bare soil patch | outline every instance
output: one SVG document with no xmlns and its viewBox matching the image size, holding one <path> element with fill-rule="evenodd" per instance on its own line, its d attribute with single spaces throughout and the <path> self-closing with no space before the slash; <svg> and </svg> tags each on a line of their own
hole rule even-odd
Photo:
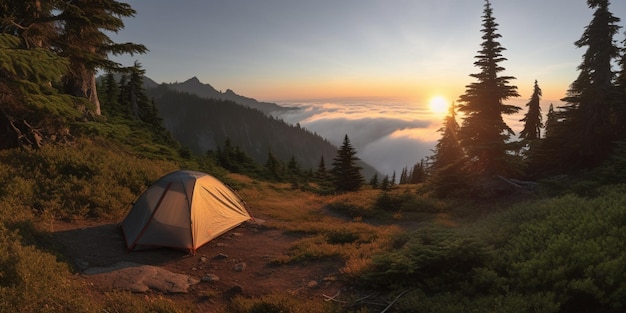
<svg viewBox="0 0 626 313">
<path fill-rule="evenodd" d="M 135 282 L 134 275 L 140 271 L 129 271 L 128 267 L 154 266 L 177 275 L 186 275 L 200 282 L 189 285 L 186 293 L 174 293 L 152 288 L 138 295 L 142 297 L 145 293 L 162 295 L 176 301 L 184 301 L 196 307 L 201 311 L 210 312 L 224 310 L 232 296 L 259 297 L 269 294 L 288 294 L 297 298 L 306 299 L 318 298 L 323 302 L 323 294 L 332 295 L 344 287 L 335 279 L 339 274 L 338 270 L 342 265 L 339 260 L 328 260 L 303 264 L 277 265 L 271 263 L 278 256 L 284 255 L 297 238 L 286 234 L 279 230 L 268 228 L 258 224 L 245 223 L 200 248 L 194 256 L 184 251 L 165 248 L 131 252 L 127 251 L 122 233 L 117 224 L 111 223 L 67 223 L 57 222 L 54 226 L 53 236 L 62 246 L 62 252 L 75 269 L 86 282 L 92 292 L 101 293 L 117 289 L 133 290 L 125 288 L 119 279 L 119 275 L 126 275 L 130 283 Z"/>
</svg>

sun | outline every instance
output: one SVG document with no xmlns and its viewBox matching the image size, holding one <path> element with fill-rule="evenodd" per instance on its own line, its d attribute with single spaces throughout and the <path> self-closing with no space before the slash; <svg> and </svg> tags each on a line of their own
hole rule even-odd
<svg viewBox="0 0 626 313">
<path fill-rule="evenodd" d="M 430 99 L 429 104 L 429 108 L 433 113 L 438 114 L 443 114 L 447 113 L 449 104 L 447 99 L 445 97 L 441 96 L 435 96 Z"/>
</svg>

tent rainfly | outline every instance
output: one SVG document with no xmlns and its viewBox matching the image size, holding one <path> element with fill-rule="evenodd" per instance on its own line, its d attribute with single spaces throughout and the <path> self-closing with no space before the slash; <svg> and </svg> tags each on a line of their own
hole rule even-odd
<svg viewBox="0 0 626 313">
<path fill-rule="evenodd" d="M 165 175 L 150 186 L 137 200 L 129 213 L 121 223 L 121 227 L 129 250 L 136 250 L 154 247 L 169 247 L 189 250 L 193 255 L 198 248 L 215 238 L 245 222 L 252 219 L 243 200 L 232 190 L 214 177 L 205 173 L 193 171 L 179 170 Z"/>
</svg>

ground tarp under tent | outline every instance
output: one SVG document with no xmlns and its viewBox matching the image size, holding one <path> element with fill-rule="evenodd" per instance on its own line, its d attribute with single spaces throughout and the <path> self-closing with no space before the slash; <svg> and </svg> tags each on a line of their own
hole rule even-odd
<svg viewBox="0 0 626 313">
<path fill-rule="evenodd" d="M 194 253 L 200 247 L 215 238 L 245 222 L 252 219 L 243 200 L 231 189 L 213 176 L 201 172 L 181 170 L 167 174 L 154 183 L 137 199 L 128 215 L 120 224 L 129 250 L 135 250 L 156 247 L 167 247 L 184 249 Z"/>
</svg>

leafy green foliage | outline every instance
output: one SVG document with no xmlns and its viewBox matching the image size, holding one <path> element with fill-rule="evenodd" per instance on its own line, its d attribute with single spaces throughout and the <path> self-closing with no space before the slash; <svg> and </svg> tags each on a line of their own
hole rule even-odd
<svg viewBox="0 0 626 313">
<path fill-rule="evenodd" d="M 539 210 L 545 215 L 541 218 L 522 225 L 517 236 L 513 237 L 506 246 L 506 262 L 510 264 L 510 276 L 520 290 L 553 291 L 564 308 L 584 308 L 604 307 L 608 309 L 620 309 L 626 307 L 625 297 L 626 289 L 626 258 L 623 253 L 623 244 L 626 240 L 626 215 L 623 208 L 626 207 L 626 196 L 623 187 L 604 188 L 601 197 L 590 199 L 569 195 L 542 202 L 535 210 Z"/>
<path fill-rule="evenodd" d="M 12 150 L 0 152 L 0 175 L 4 176 L 6 182 L 0 190 L 0 200 L 20 206 L 31 207 L 41 214 L 47 214 L 60 218 L 72 219 L 82 217 L 119 218 L 125 214 L 134 200 L 145 187 L 165 173 L 175 169 L 173 163 L 146 160 L 128 155 L 115 153 L 97 145 L 86 142 L 76 147 L 44 147 L 40 150 L 27 154 Z"/>
<path fill-rule="evenodd" d="M 490 259 L 490 253 L 486 246 L 479 240 L 467 234 L 463 234 L 451 229 L 439 227 L 426 227 L 408 235 L 408 239 L 402 246 L 387 253 L 373 258 L 371 271 L 363 275 L 363 282 L 383 286 L 395 286 L 400 287 L 417 286 L 422 290 L 429 293 L 434 293 L 454 290 L 469 282 L 475 273 L 475 269 L 484 267 Z"/>
<path fill-rule="evenodd" d="M 82 294 L 84 288 L 79 281 L 73 279 L 69 274 L 69 268 L 66 264 L 57 262 L 55 256 L 38 250 L 32 246 L 22 245 L 20 235 L 14 231 L 10 231 L 0 223 L 0 278 L 0 311 L 7 312 L 18 310 L 22 312 L 95 312 L 95 309 L 87 297 L 77 296 Z"/>
</svg>

